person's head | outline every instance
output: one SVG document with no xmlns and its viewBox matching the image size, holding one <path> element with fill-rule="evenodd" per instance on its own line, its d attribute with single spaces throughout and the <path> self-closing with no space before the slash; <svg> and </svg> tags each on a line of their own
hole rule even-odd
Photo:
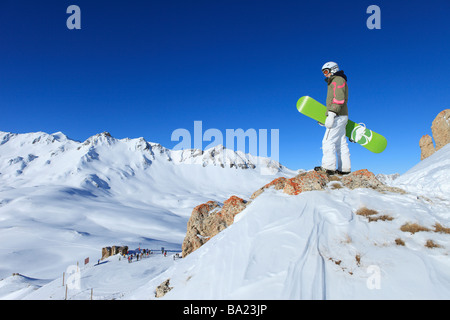
<svg viewBox="0 0 450 320">
<path fill-rule="evenodd" d="M 323 65 L 322 70 L 323 73 L 327 78 L 339 71 L 339 68 L 337 63 L 333 62 L 328 62 Z"/>
</svg>

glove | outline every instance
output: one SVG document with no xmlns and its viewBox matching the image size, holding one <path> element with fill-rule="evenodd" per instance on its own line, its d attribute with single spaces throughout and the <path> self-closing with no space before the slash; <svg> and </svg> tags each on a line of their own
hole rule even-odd
<svg viewBox="0 0 450 320">
<path fill-rule="evenodd" d="M 335 120 L 336 114 L 333 112 L 329 111 L 328 114 L 328 115 L 325 122 L 325 126 L 327 129 L 331 129 L 334 123 L 334 118 Z"/>
</svg>

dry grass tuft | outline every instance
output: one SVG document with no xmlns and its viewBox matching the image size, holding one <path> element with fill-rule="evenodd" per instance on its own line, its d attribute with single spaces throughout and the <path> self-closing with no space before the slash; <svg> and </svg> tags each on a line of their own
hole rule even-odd
<svg viewBox="0 0 450 320">
<path fill-rule="evenodd" d="M 363 207 L 357 210 L 356 214 L 359 215 L 367 217 L 369 216 L 378 214 L 378 211 L 370 209 L 367 208 L 367 207 Z"/>
<path fill-rule="evenodd" d="M 378 213 L 378 211 L 371 209 L 366 208 L 368 207 L 362 207 L 355 213 L 358 215 L 363 216 L 367 218 L 369 222 L 375 222 L 380 220 L 383 221 L 392 221 L 394 218 L 388 215 L 384 215 L 376 216 Z"/>
<path fill-rule="evenodd" d="M 405 242 L 400 238 L 399 238 L 395 239 L 396 246 L 397 245 L 405 246 Z"/>
<path fill-rule="evenodd" d="M 331 185 L 331 189 L 341 189 L 344 187 L 339 183 L 334 183 Z"/>
<path fill-rule="evenodd" d="M 416 223 L 410 223 L 408 222 L 400 227 L 400 230 L 404 232 L 409 232 L 412 234 L 422 231 L 429 231 L 431 230 L 427 228 L 420 225 Z"/>
<path fill-rule="evenodd" d="M 394 218 L 388 215 L 380 215 L 382 216 L 372 217 L 368 217 L 368 221 L 371 222 L 375 222 L 379 220 L 384 221 L 392 221 Z"/>
<path fill-rule="evenodd" d="M 427 240 L 426 245 L 425 243 L 425 247 L 430 248 L 440 248 L 441 246 L 437 244 L 432 240 Z"/>
<path fill-rule="evenodd" d="M 435 228 L 434 232 L 436 232 L 450 234 L 450 228 L 447 228 L 438 223 L 435 223 L 434 228 Z"/>
<path fill-rule="evenodd" d="M 341 260 L 337 260 L 330 257 L 329 260 L 333 262 L 337 265 L 339 266 L 342 262 Z"/>
<path fill-rule="evenodd" d="M 361 262 L 361 258 L 360 254 L 357 254 L 355 257 L 356 262 L 359 267 Z"/>
</svg>

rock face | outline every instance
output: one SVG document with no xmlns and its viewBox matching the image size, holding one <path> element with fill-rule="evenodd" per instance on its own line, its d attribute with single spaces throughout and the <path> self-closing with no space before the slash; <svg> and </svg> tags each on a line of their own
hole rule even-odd
<svg viewBox="0 0 450 320">
<path fill-rule="evenodd" d="M 374 174 L 366 169 L 362 169 L 354 172 L 346 176 L 341 179 L 342 184 L 350 189 L 362 188 L 366 188 L 377 189 L 383 185 L 375 176 Z"/>
<path fill-rule="evenodd" d="M 184 257 L 196 250 L 214 236 L 229 226 L 234 223 L 234 217 L 242 211 L 251 203 L 232 195 L 223 205 L 216 201 L 209 201 L 194 208 L 187 225 L 187 232 L 182 247 L 182 253 Z M 364 168 L 342 177 L 340 176 L 329 176 L 323 173 L 312 171 L 301 173 L 293 178 L 289 179 L 282 177 L 274 180 L 254 192 L 251 197 L 251 201 L 255 199 L 271 187 L 276 190 L 280 190 L 289 195 L 297 195 L 303 192 L 317 190 L 324 190 L 329 182 L 340 182 L 341 185 L 350 189 L 363 188 L 368 188 L 376 190 L 380 192 L 389 192 L 406 193 L 401 189 L 387 186 L 378 180 L 373 173 Z"/>
<path fill-rule="evenodd" d="M 209 201 L 194 208 L 187 225 L 187 233 L 182 245 L 182 254 L 184 258 L 201 246 L 214 236 L 226 228 L 234 222 L 234 216 L 244 210 L 248 202 L 236 196 L 232 196 L 222 204 L 216 201 Z"/>
<path fill-rule="evenodd" d="M 314 171 L 310 171 L 308 172 L 302 173 L 293 178 L 287 180 L 285 185 L 283 189 L 283 192 L 290 195 L 297 195 L 303 192 L 317 190 L 322 190 L 329 181 L 329 177 L 325 174 Z"/>
<path fill-rule="evenodd" d="M 344 186 L 350 189 L 363 188 L 368 188 L 376 190 L 380 192 L 393 192 L 405 194 L 405 191 L 399 188 L 394 187 L 390 187 L 384 184 L 376 178 L 374 174 L 366 169 L 362 169 L 354 172 L 341 178 L 341 182 Z"/>
<path fill-rule="evenodd" d="M 450 109 L 446 109 L 439 113 L 433 122 L 431 128 L 432 132 L 436 145 L 436 152 L 450 142 Z"/>
<path fill-rule="evenodd" d="M 450 142 L 450 109 L 446 109 L 441 111 L 433 121 L 431 127 L 432 133 L 436 147 L 434 147 L 432 138 L 428 135 L 423 136 L 420 140 L 419 143 L 421 150 L 421 160 L 426 158 L 443 147 Z"/>
<path fill-rule="evenodd" d="M 419 145 L 421 149 L 421 160 L 422 160 L 432 155 L 435 151 L 435 150 L 432 138 L 430 135 L 423 135 L 419 142 Z"/>
<path fill-rule="evenodd" d="M 123 254 L 128 252 L 128 246 L 113 246 L 111 247 L 106 247 L 102 248 L 102 256 L 101 260 L 105 260 L 104 259 L 117 254 Z"/>
</svg>

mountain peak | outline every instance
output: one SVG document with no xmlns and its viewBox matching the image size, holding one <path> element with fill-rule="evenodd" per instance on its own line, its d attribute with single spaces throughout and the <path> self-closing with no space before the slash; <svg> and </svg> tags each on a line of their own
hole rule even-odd
<svg viewBox="0 0 450 320">
<path fill-rule="evenodd" d="M 70 140 L 65 134 L 59 131 L 57 132 L 56 132 L 50 135 L 53 136 L 57 141 L 62 142 Z"/>
<path fill-rule="evenodd" d="M 117 140 L 108 132 L 105 131 L 105 132 L 100 133 L 90 137 L 82 144 L 85 145 L 93 145 L 95 146 L 99 144 L 103 144 L 110 145 L 114 144 Z"/>
</svg>

